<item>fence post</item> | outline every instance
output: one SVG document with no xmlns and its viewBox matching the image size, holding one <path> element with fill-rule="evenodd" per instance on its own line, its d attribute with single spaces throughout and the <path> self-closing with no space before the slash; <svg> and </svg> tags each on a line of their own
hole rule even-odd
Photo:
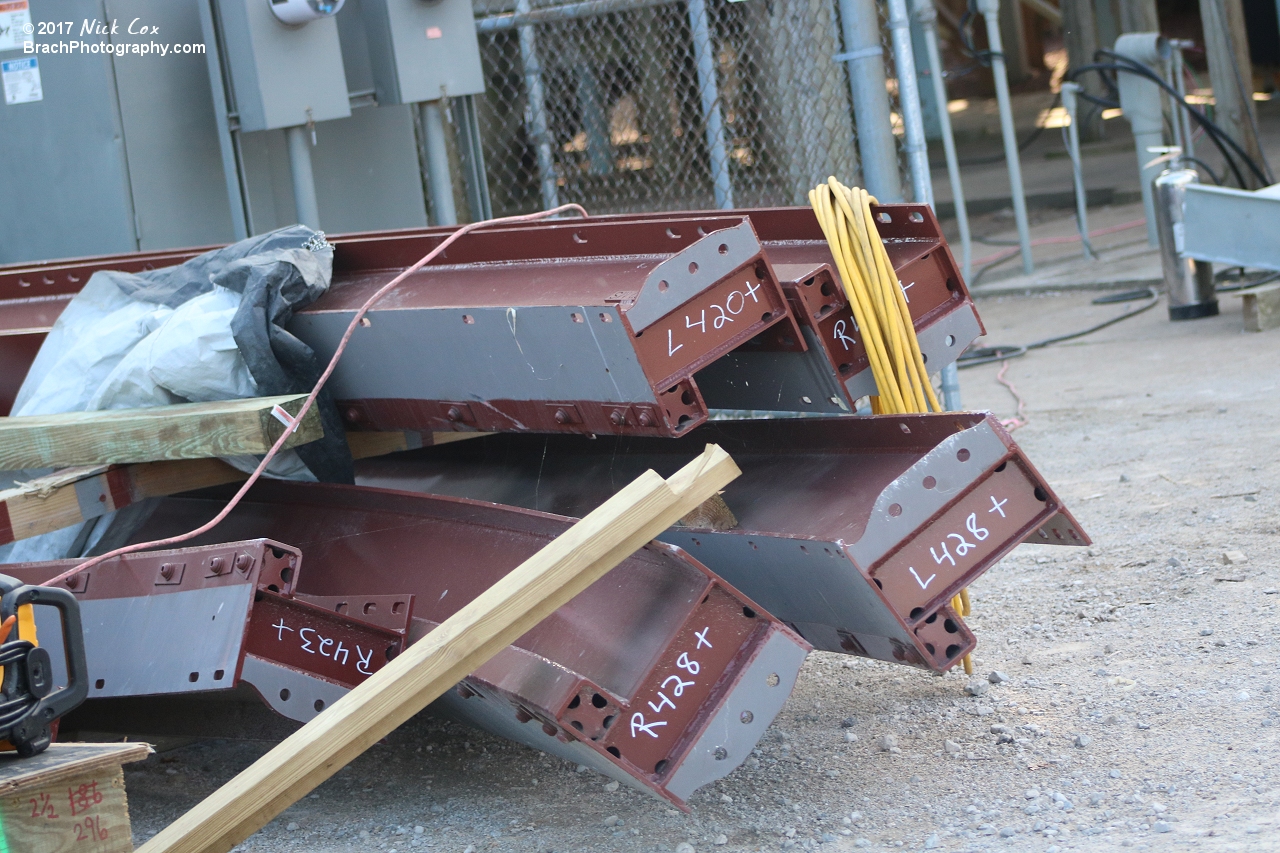
<svg viewBox="0 0 1280 853">
<path fill-rule="evenodd" d="M 898 202 L 903 200 L 897 164 L 896 149 L 891 123 L 891 116 L 875 0 L 838 0 L 844 52 L 832 58 L 846 63 L 854 107 L 856 130 L 865 189 L 882 202 Z"/>
<path fill-rule="evenodd" d="M 559 206 L 559 194 L 547 116 L 541 68 L 534 25 L 525 24 L 518 27 L 518 35 L 527 99 L 527 119 L 537 157 L 541 190 L 543 209 L 549 209 Z M 531 0 L 516 0 L 516 14 L 527 15 L 532 11 Z"/>
<path fill-rule="evenodd" d="M 713 38 L 705 0 L 688 0 L 688 14 L 694 46 L 697 77 L 714 188 L 715 206 L 726 210 L 734 206 L 723 118 L 717 81 Z"/>
</svg>

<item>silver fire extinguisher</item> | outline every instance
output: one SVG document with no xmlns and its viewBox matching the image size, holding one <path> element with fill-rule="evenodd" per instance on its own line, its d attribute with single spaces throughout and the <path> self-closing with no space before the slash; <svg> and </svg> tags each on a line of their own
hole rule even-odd
<svg viewBox="0 0 1280 853">
<path fill-rule="evenodd" d="M 1184 254 L 1184 209 L 1187 184 L 1199 183 L 1198 173 L 1193 169 L 1185 167 L 1179 156 L 1180 151 L 1175 148 L 1170 151 L 1172 157 L 1167 168 L 1153 180 L 1153 194 L 1163 274 L 1166 287 L 1170 320 L 1186 320 L 1217 315 L 1220 309 L 1216 296 L 1211 263 L 1190 258 Z"/>
</svg>

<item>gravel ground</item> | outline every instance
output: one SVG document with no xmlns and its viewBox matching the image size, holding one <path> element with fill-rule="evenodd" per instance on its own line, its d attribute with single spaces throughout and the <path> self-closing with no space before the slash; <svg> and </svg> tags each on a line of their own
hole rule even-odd
<svg viewBox="0 0 1280 853">
<path fill-rule="evenodd" d="M 1022 546 L 973 587 L 977 674 L 941 676 L 822 652 L 811 655 L 790 701 L 747 765 L 693 797 L 691 816 L 576 767 L 481 733 L 420 716 L 242 845 L 245 850 L 640 851 L 925 849 L 1034 851 L 1148 849 L 1259 850 L 1280 848 L 1276 603 L 1280 602 L 1277 423 L 1280 332 L 1244 334 L 1237 299 L 1225 298 L 1222 317 L 1172 325 L 1162 306 L 1090 337 L 1011 361 L 1007 376 L 1025 399 L 1028 425 L 1015 436 L 1096 542 L 1090 549 Z M 144 840 L 265 751 L 262 744 L 200 742 L 154 756 L 126 771 L 136 839 Z M 1018 343 L 1085 326 L 1124 309 L 1089 305 L 1089 293 L 984 300 L 979 306 L 993 342 Z M 962 372 L 965 403 L 1010 416 L 1015 404 L 991 365 Z"/>
</svg>

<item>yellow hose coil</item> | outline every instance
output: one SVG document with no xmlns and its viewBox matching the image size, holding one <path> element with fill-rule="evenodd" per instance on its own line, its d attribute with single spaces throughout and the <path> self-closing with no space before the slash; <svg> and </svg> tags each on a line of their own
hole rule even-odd
<svg viewBox="0 0 1280 853">
<path fill-rule="evenodd" d="M 861 333 L 878 393 L 869 399 L 874 414 L 905 414 L 943 411 L 926 370 L 903 289 L 895 273 L 875 223 L 870 205 L 878 202 L 860 187 L 846 187 L 832 176 L 807 194 L 830 248 L 854 317 L 856 330 Z M 953 600 L 952 607 L 961 616 L 969 615 L 968 591 L 963 589 Z M 970 655 L 965 655 L 963 663 L 966 674 L 974 673 Z"/>
</svg>

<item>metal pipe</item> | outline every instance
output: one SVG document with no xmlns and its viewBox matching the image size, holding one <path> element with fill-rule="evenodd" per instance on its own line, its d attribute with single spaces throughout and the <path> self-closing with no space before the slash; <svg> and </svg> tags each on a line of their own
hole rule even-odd
<svg viewBox="0 0 1280 853">
<path fill-rule="evenodd" d="M 717 208 L 726 209 L 734 207 L 724 126 L 717 81 L 713 38 L 706 4 L 706 0 L 688 0 L 688 14 L 694 46 L 696 68 L 707 143 L 713 180 L 715 204 Z"/>
<path fill-rule="evenodd" d="M 907 9 L 906 0 L 888 0 L 889 17 L 898 81 L 900 107 L 902 112 L 908 161 L 915 200 L 935 207 L 916 69 Z M 944 406 L 949 410 L 958 410 L 962 408 L 957 367 L 953 362 L 942 367 L 941 374 Z M 939 116 L 946 116 L 946 99 L 941 77 L 941 70 L 933 65 L 931 56 L 931 75 L 934 81 L 934 93 L 939 105 Z M 932 38 L 932 44 L 936 52 L 936 11 L 929 24 L 925 26 L 926 44 Z M 950 123 L 944 118 L 940 118 L 944 132 L 944 147 L 951 138 Z M 953 191 L 958 181 L 958 173 L 953 179 Z M 950 147 L 954 157 L 953 141 Z M 917 0 L 917 12 L 921 6 Z"/>
<path fill-rule="evenodd" d="M 504 13 L 476 19 L 476 29 L 480 34 L 498 32 L 528 25 L 552 23 L 664 5 L 670 5 L 678 0 L 585 0 L 536 10 L 518 10 L 514 13 Z"/>
<path fill-rule="evenodd" d="M 906 0 L 888 0 L 889 22 L 898 84 L 899 104 L 904 127 L 905 149 L 915 202 L 934 205 L 922 111 L 907 9 Z"/>
<path fill-rule="evenodd" d="M 1061 95 L 1063 107 L 1069 118 L 1067 130 L 1068 140 L 1068 152 L 1072 163 L 1073 181 L 1075 194 L 1078 230 L 1080 235 L 1084 256 L 1089 259 L 1096 259 L 1097 255 L 1090 243 L 1087 221 L 1087 199 L 1083 179 L 1079 141 L 1078 114 L 1078 95 L 1082 88 L 1078 83 L 1067 81 L 1061 85 Z"/>
<path fill-rule="evenodd" d="M 896 145 L 892 131 L 891 116 L 875 0 L 838 0 L 844 52 L 835 56 L 832 60 L 845 62 L 849 76 L 862 169 L 862 179 L 866 190 L 882 202 L 898 202 L 903 200 L 897 163 Z"/>
<path fill-rule="evenodd" d="M 292 179 L 292 185 L 297 221 L 315 230 L 320 230 L 320 221 L 311 161 L 309 131 L 306 126 L 290 126 L 285 129 Z"/>
<path fill-rule="evenodd" d="M 1018 148 L 998 19 L 999 0 L 978 0 L 979 11 L 984 15 L 989 44 L 1003 139 L 1011 188 L 1011 198 L 1015 217 L 1024 272 L 1030 275 L 1034 270 L 1031 249 L 1027 208 L 1021 173 Z"/>
<path fill-rule="evenodd" d="M 916 15 L 922 27 L 933 89 L 938 106 L 938 115 L 961 246 L 961 257 L 962 273 L 966 280 L 971 276 L 972 246 L 968 218 L 953 130 L 949 117 L 944 72 L 937 39 L 937 11 L 931 0 L 914 0 Z"/>
<path fill-rule="evenodd" d="M 214 112 L 225 184 L 227 190 L 233 237 L 237 241 L 247 238 L 251 232 L 242 179 L 242 171 L 235 132 L 230 128 L 229 114 L 233 105 L 228 102 L 232 96 L 223 68 L 220 33 L 214 12 L 208 0 L 201 0 L 197 5 L 207 46 L 206 60 L 210 77 Z"/>
<path fill-rule="evenodd" d="M 1184 75 L 1184 57 L 1182 51 L 1187 48 L 1194 47 L 1194 41 L 1170 39 L 1167 43 L 1171 49 L 1171 63 L 1174 88 L 1181 99 L 1185 100 L 1186 95 Z M 1173 103 L 1172 108 L 1175 120 L 1175 125 L 1183 154 L 1188 157 L 1194 157 L 1194 143 L 1190 117 L 1180 105 Z"/>
<path fill-rule="evenodd" d="M 435 225 L 457 225 L 457 219 L 445 133 L 442 105 L 440 101 L 431 101 L 420 104 L 430 194 Z"/>
<path fill-rule="evenodd" d="M 550 209 L 560 205 L 558 187 L 547 117 L 541 66 L 538 56 L 537 37 L 532 24 L 518 27 L 519 42 L 527 99 L 527 120 L 538 163 L 543 209 Z M 517 15 L 528 15 L 531 11 L 531 0 L 517 0 Z"/>
</svg>

